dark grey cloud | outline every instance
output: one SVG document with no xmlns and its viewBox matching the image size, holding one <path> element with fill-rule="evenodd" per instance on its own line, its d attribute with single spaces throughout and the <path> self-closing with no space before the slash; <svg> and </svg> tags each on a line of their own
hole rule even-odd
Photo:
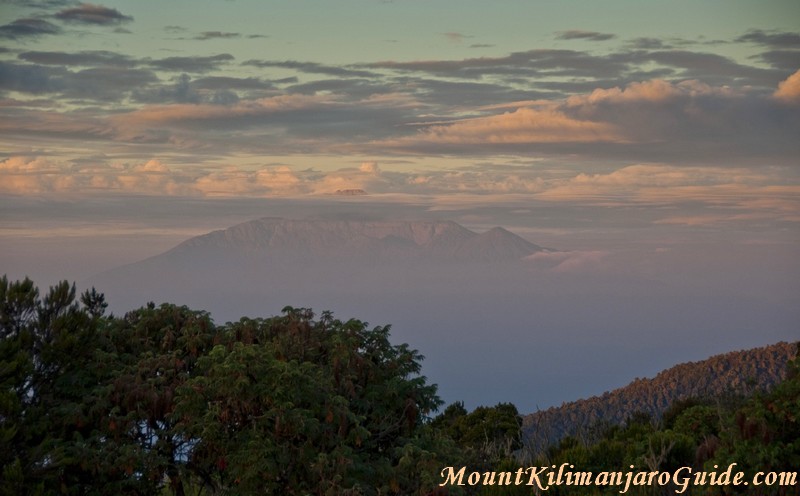
<svg viewBox="0 0 800 496">
<path fill-rule="evenodd" d="M 74 72 L 62 66 L 23 64 L 0 62 L 0 89 L 16 91 L 31 94 L 59 93 L 61 97 L 86 100 L 111 101 L 123 99 L 130 91 L 140 87 L 159 82 L 153 71 L 143 69 L 115 66 L 94 67 Z"/>
<path fill-rule="evenodd" d="M 299 80 L 296 76 L 292 76 L 290 77 L 282 78 L 274 80 L 275 85 L 276 84 L 297 84 Z"/>
<path fill-rule="evenodd" d="M 358 79 L 336 78 L 334 79 L 326 79 L 291 85 L 285 89 L 290 93 L 308 94 L 311 95 L 321 92 L 332 92 L 341 95 L 345 95 L 352 98 L 364 98 L 370 95 L 386 93 L 392 91 L 391 86 L 382 82 L 377 84 L 368 79 Z"/>
<path fill-rule="evenodd" d="M 223 39 L 233 39 L 242 37 L 240 33 L 232 32 L 210 31 L 205 31 L 194 37 L 193 39 L 198 40 Z"/>
<path fill-rule="evenodd" d="M 495 46 L 496 45 L 490 44 L 472 44 L 468 46 L 470 47 L 468 48 L 491 48 Z"/>
<path fill-rule="evenodd" d="M 440 112 L 447 112 L 449 108 L 474 107 L 488 106 L 502 102 L 512 102 L 557 97 L 561 95 L 554 92 L 518 89 L 506 84 L 468 81 L 449 81 L 427 78 L 397 78 L 394 82 L 399 87 L 414 88 L 414 97 Z"/>
<path fill-rule="evenodd" d="M 737 42 L 744 42 L 757 44 L 777 48 L 800 48 L 800 33 L 796 32 L 762 31 L 764 30 L 752 30 L 736 39 Z"/>
<path fill-rule="evenodd" d="M 122 100 L 129 92 L 149 84 L 157 83 L 158 79 L 152 71 L 144 69 L 107 66 L 109 67 L 95 67 L 67 74 L 65 78 L 65 87 L 62 94 L 68 98 L 75 98 L 89 100 L 97 100 L 110 102 Z"/>
<path fill-rule="evenodd" d="M 226 53 L 210 56 L 184 56 L 168 57 L 163 59 L 151 60 L 145 62 L 150 66 L 162 70 L 178 72 L 201 73 L 217 70 L 224 64 L 234 60 L 234 56 Z"/>
<path fill-rule="evenodd" d="M 114 52 L 108 51 L 85 51 L 74 53 L 43 51 L 29 51 L 18 54 L 18 58 L 28 62 L 45 65 L 78 66 L 118 66 L 131 67 L 137 65 L 137 61 L 129 56 Z"/>
<path fill-rule="evenodd" d="M 590 86 L 596 82 L 614 82 L 614 86 L 624 85 L 636 77 L 667 77 L 673 79 L 699 79 L 711 85 L 749 85 L 759 87 L 764 91 L 772 91 L 781 80 L 785 79 L 791 53 L 774 53 L 765 56 L 781 59 L 783 63 L 779 70 L 738 63 L 732 59 L 718 54 L 698 51 L 670 49 L 646 49 L 624 50 L 597 55 L 589 52 L 572 50 L 534 49 L 497 57 L 479 57 L 454 60 L 385 61 L 358 65 L 363 68 L 388 70 L 398 72 L 427 74 L 431 76 L 462 79 L 483 79 L 527 86 L 532 89 L 544 89 L 544 85 L 567 83 Z M 637 44 L 644 46 L 662 47 L 666 45 L 657 40 L 648 38 L 635 40 Z"/>
<path fill-rule="evenodd" d="M 633 100 L 622 102 L 608 102 L 574 108 L 585 118 L 610 123 L 624 130 L 633 143 L 598 147 L 597 153 L 619 154 L 628 158 L 634 157 L 644 160 L 671 161 L 677 163 L 699 159 L 719 162 L 725 160 L 732 164 L 741 161 L 762 164 L 764 160 L 784 164 L 791 163 L 800 151 L 800 145 L 794 137 L 800 134 L 800 115 L 795 111 L 770 99 L 753 95 L 738 96 L 715 92 L 704 93 L 683 92 L 660 101 Z M 564 109 L 571 116 L 572 109 Z"/>
<path fill-rule="evenodd" d="M 13 39 L 28 38 L 34 38 L 39 36 L 57 34 L 61 32 L 60 27 L 45 20 L 33 18 L 21 18 L 10 23 L 0 26 L 0 38 Z"/>
<path fill-rule="evenodd" d="M 132 21 L 133 17 L 122 14 L 119 10 L 95 4 L 87 3 L 82 3 L 75 7 L 65 9 L 55 14 L 55 18 L 67 22 L 92 25 L 116 25 Z"/>
<path fill-rule="evenodd" d="M 74 0 L 4 0 L 2 2 L 14 4 L 25 7 L 31 8 L 46 9 L 64 6 L 74 4 Z"/>
<path fill-rule="evenodd" d="M 326 65 L 314 62 L 303 62 L 290 60 L 284 61 L 279 61 L 257 60 L 252 59 L 241 63 L 245 65 L 264 68 L 270 67 L 290 69 L 305 73 L 321 74 L 342 77 L 357 77 L 366 78 L 378 76 L 377 74 L 368 71 L 346 68 L 348 67 Z"/>
<path fill-rule="evenodd" d="M 637 66 L 642 65 L 646 62 L 655 62 L 665 66 L 678 68 L 683 70 L 674 75 L 678 78 L 689 79 L 699 79 L 709 84 L 716 85 L 722 85 L 734 83 L 773 87 L 785 76 L 779 71 L 740 64 L 727 57 L 711 53 L 680 50 L 666 50 L 664 51 L 643 51 L 617 55 L 619 59 L 626 60 L 631 64 Z"/>
<path fill-rule="evenodd" d="M 135 89 L 132 94 L 132 98 L 136 101 L 144 103 L 201 103 L 201 96 L 189 86 L 190 78 L 186 73 L 178 77 L 173 85 L 159 87 L 146 90 Z"/>
<path fill-rule="evenodd" d="M 222 76 L 210 76 L 193 80 L 192 85 L 199 89 L 222 90 L 220 89 L 255 90 L 271 90 L 276 88 L 272 82 L 253 77 L 247 78 L 241 78 Z"/>
<path fill-rule="evenodd" d="M 800 68 L 800 50 L 769 50 L 758 55 L 754 58 L 761 60 L 776 69 L 791 73 Z"/>
<path fill-rule="evenodd" d="M 388 61 L 365 64 L 362 66 L 367 68 L 429 73 L 437 76 L 471 78 L 475 79 L 500 75 L 533 77 L 542 76 L 593 77 L 608 77 L 618 74 L 627 69 L 627 63 L 609 57 L 592 55 L 586 52 L 571 50 L 535 49 L 521 52 L 515 52 L 503 57 L 485 57 L 456 60 L 435 60 L 404 62 Z"/>
<path fill-rule="evenodd" d="M 658 38 L 646 37 L 640 37 L 629 41 L 627 44 L 628 45 L 635 49 L 648 50 L 664 49 L 669 48 L 669 44 L 668 44 L 663 40 Z"/>
<path fill-rule="evenodd" d="M 593 31 L 575 30 L 567 30 L 565 31 L 561 31 L 557 33 L 556 39 L 565 40 L 576 40 L 576 39 L 592 41 L 605 41 L 613 39 L 617 36 L 609 33 L 602 33 Z"/>
<path fill-rule="evenodd" d="M 53 93 L 61 91 L 65 86 L 64 78 L 68 72 L 62 68 L 56 68 L 25 64 L 18 64 L 0 61 L 0 89 L 33 94 Z"/>
<path fill-rule="evenodd" d="M 189 75 L 183 74 L 174 79 L 174 84 L 156 86 L 144 89 L 136 88 L 132 91 L 131 97 L 135 101 L 143 103 L 190 103 L 233 104 L 239 102 L 239 96 L 234 92 L 230 90 L 230 86 L 233 82 L 226 84 L 197 85 L 197 81 L 192 81 Z M 217 86 L 209 90 L 208 86 Z"/>
</svg>

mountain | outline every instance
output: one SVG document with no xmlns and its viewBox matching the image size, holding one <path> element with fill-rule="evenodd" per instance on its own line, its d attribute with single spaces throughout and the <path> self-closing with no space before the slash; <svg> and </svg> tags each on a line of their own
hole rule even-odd
<svg viewBox="0 0 800 496">
<path fill-rule="evenodd" d="M 166 253 L 167 257 L 195 256 L 201 252 L 220 252 L 229 254 L 247 255 L 276 260 L 326 261 L 330 259 L 364 261 L 374 260 L 387 261 L 399 259 L 501 262 L 520 259 L 544 249 L 500 227 L 478 234 L 452 221 L 364 221 L 342 220 L 293 220 L 278 218 L 262 218 L 190 239 Z"/>
<path fill-rule="evenodd" d="M 506 273 L 519 273 L 518 267 L 528 255 L 547 250 L 499 227 L 479 234 L 451 221 L 380 221 L 312 219 L 298 220 L 266 217 L 194 237 L 159 255 L 102 273 L 83 283 L 102 289 L 118 310 L 139 306 L 150 300 L 175 302 L 208 309 L 224 318 L 250 313 L 275 312 L 287 304 L 342 311 L 363 311 L 366 301 L 372 301 L 370 309 L 378 305 L 402 304 L 416 309 L 433 295 L 452 295 L 459 291 L 490 291 L 487 278 L 493 278 L 498 284 L 508 286 Z"/>
<path fill-rule="evenodd" d="M 757 391 L 767 390 L 785 378 L 787 363 L 798 353 L 798 345 L 782 342 L 769 346 L 717 355 L 704 360 L 677 365 L 661 372 L 651 379 L 636 379 L 627 386 L 589 398 L 567 403 L 528 415 L 523 420 L 523 430 L 532 447 L 537 451 L 567 436 L 588 434 L 596 426 L 623 424 L 633 413 L 644 412 L 657 419 L 676 401 L 692 398 L 719 400 L 735 395 L 747 396 Z"/>
</svg>

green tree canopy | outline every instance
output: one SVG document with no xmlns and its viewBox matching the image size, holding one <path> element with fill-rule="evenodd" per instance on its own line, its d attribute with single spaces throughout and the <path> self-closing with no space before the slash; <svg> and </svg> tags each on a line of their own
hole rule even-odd
<svg viewBox="0 0 800 496">
<path fill-rule="evenodd" d="M 247 494 L 269 492 L 277 494 L 421 494 L 435 486 L 434 468 L 445 464 L 440 455 L 453 445 L 435 435 L 425 421 L 441 404 L 434 387 L 420 374 L 422 355 L 405 345 L 393 345 L 389 339 L 389 327 L 371 327 L 359 320 L 339 321 L 327 312 L 317 318 L 311 310 L 287 307 L 280 316 L 215 325 L 208 314 L 181 306 L 148 304 L 121 317 L 106 316 L 103 296 L 92 289 L 77 297 L 75 287 L 65 282 L 54 286 L 43 298 L 30 280 L 10 282 L 0 278 L 0 461 L 3 467 L 0 493 L 9 494 L 154 494 L 165 491 L 175 494 Z"/>
</svg>

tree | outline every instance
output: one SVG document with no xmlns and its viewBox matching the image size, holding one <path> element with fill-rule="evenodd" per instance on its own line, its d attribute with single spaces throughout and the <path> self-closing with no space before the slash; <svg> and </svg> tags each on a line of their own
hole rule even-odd
<svg viewBox="0 0 800 496">
<path fill-rule="evenodd" d="M 434 387 L 425 384 L 425 378 L 418 375 L 420 356 L 405 345 L 393 346 L 388 342 L 388 327 L 369 330 L 364 322 L 353 320 L 342 322 L 325 312 L 318 321 L 308 309 L 286 308 L 284 316 L 265 320 L 243 319 L 227 328 L 221 342 L 198 362 L 198 373 L 178 389 L 176 416 L 181 435 L 195 442 L 187 464 L 207 488 L 246 494 L 257 490 L 285 494 L 364 494 L 393 493 L 412 494 L 419 490 L 419 482 L 405 477 L 402 468 L 414 465 L 413 459 L 430 454 L 419 444 L 424 417 L 439 406 Z"/>
<path fill-rule="evenodd" d="M 93 297 L 95 314 L 91 314 L 77 302 L 75 286 L 64 281 L 50 288 L 41 300 L 38 291 L 29 279 L 12 283 L 4 276 L 0 282 L 0 431 L 3 491 L 15 494 L 51 492 L 57 488 L 81 486 L 90 478 L 81 467 L 83 462 L 74 449 L 95 430 L 90 405 L 86 400 L 99 380 L 93 359 L 97 344 L 103 301 L 96 293 Z"/>
<path fill-rule="evenodd" d="M 64 282 L 53 287 L 42 299 L 31 280 L 11 283 L 4 277 L 0 281 L 0 401 L 0 493 L 131 494 L 244 494 L 269 490 L 277 494 L 420 494 L 436 485 L 443 454 L 452 455 L 454 447 L 427 424 L 428 417 L 440 404 L 435 388 L 420 373 L 421 355 L 407 346 L 390 344 L 388 327 L 371 328 L 359 320 L 339 321 L 327 312 L 316 318 L 311 310 L 287 307 L 280 317 L 247 320 L 216 327 L 207 313 L 169 304 L 149 304 L 122 317 L 106 316 L 104 297 L 93 289 L 76 298 L 75 286 Z"/>
</svg>

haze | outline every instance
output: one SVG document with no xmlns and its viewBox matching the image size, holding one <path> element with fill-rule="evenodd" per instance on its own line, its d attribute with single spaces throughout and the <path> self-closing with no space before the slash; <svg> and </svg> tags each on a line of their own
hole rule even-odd
<svg viewBox="0 0 800 496">
<path fill-rule="evenodd" d="M 797 157 L 800 150 L 800 4 L 786 1 L 728 2 L 724 11 L 694 2 L 485 2 L 344 1 L 327 10 L 309 2 L 237 2 L 173 2 L 155 8 L 147 2 L 4 2 L 0 8 L 0 271 L 13 279 L 29 276 L 42 287 L 65 278 L 85 287 L 106 271 L 163 253 L 188 238 L 262 217 L 430 221 L 450 219 L 480 234 L 498 225 L 552 251 L 529 257 L 523 270 L 480 267 L 443 275 L 426 266 L 332 269 L 336 277 L 299 268 L 295 279 L 243 280 L 235 292 L 211 278 L 180 290 L 166 281 L 149 288 L 146 296 L 125 283 L 103 288 L 117 314 L 153 299 L 209 310 L 217 321 L 276 314 L 286 304 L 392 326 L 393 341 L 407 342 L 427 357 L 422 368 L 447 402 L 465 400 L 468 407 L 511 400 L 523 413 L 604 391 L 678 363 L 726 351 L 797 339 L 800 320 L 800 182 Z"/>
</svg>

